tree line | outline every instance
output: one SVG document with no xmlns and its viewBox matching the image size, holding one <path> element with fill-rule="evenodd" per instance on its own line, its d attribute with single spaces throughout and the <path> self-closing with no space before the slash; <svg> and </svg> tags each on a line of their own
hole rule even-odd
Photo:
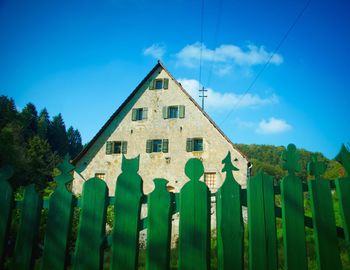
<svg viewBox="0 0 350 270">
<path fill-rule="evenodd" d="M 61 114 L 56 115 L 51 119 L 46 108 L 42 109 L 39 114 L 34 104 L 29 103 L 20 111 L 17 110 L 14 100 L 6 96 L 0 96 L 0 167 L 7 165 L 11 165 L 14 169 L 14 175 L 11 179 L 14 188 L 28 184 L 35 183 L 39 190 L 45 189 L 52 179 L 55 167 L 60 163 L 67 154 L 73 158 L 82 150 L 83 146 L 80 132 L 71 126 L 67 130 Z"/>
</svg>

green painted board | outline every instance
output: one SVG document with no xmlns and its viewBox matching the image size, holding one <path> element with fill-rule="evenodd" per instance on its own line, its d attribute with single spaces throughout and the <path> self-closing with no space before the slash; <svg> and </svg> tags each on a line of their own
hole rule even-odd
<svg viewBox="0 0 350 270">
<path fill-rule="evenodd" d="M 0 215 L 0 270 L 2 267 L 4 262 L 5 248 L 6 243 L 7 239 L 7 235 L 10 223 L 11 215 L 11 211 L 13 203 L 13 191 L 11 186 L 7 180 L 12 176 L 13 172 L 12 167 L 4 167 L 0 169 L 0 210 L 1 208 Z"/>
<path fill-rule="evenodd" d="M 104 181 L 96 177 L 90 179 L 84 183 L 83 187 L 80 218 L 78 227 L 78 231 L 73 269 L 79 270 L 98 269 L 102 269 L 103 265 L 103 245 L 105 236 L 106 214 L 108 195 L 108 189 Z"/>
<path fill-rule="evenodd" d="M 316 249 L 316 254 L 318 269 L 331 269 L 333 270 L 342 269 L 340 257 L 337 240 L 336 228 L 332 198 L 330 187 L 330 181 L 325 180 L 320 176 L 325 172 L 326 168 L 324 162 L 317 161 L 317 156 L 313 155 L 311 161 L 308 165 L 308 170 L 311 175 L 315 176 L 315 180 L 311 180 L 308 182 L 314 229 L 314 234 Z"/>
<path fill-rule="evenodd" d="M 249 269 L 253 270 L 258 269 L 265 270 L 272 270 L 277 269 L 277 246 L 276 233 L 275 212 L 274 195 L 273 178 L 261 172 L 255 176 L 248 179 L 247 191 L 248 209 L 248 222 L 249 244 Z"/>
<path fill-rule="evenodd" d="M 232 171 L 238 171 L 237 167 L 234 167 L 231 161 L 231 154 L 229 152 L 223 162 L 225 165 L 222 171 L 226 173 L 225 181 L 216 194 L 217 236 L 218 267 L 218 269 L 232 269 L 232 266 L 235 266 L 235 269 L 243 269 L 244 264 L 243 255 L 244 247 L 243 249 L 244 230 L 242 214 L 241 198 L 240 194 L 241 192 L 241 188 L 234 178 Z"/>
<path fill-rule="evenodd" d="M 67 190 L 66 185 L 74 179 L 70 172 L 75 168 L 66 159 L 59 167 L 61 174 L 55 178 L 57 186 L 49 201 L 49 208 L 47 224 L 44 245 L 42 264 L 42 269 L 48 269 L 52 270 L 65 269 L 68 262 L 68 242 L 70 231 L 72 218 L 73 204 L 73 194 Z"/>
<path fill-rule="evenodd" d="M 34 247 L 36 243 L 39 226 L 41 212 L 42 206 L 42 199 L 40 195 L 36 190 L 34 183 L 25 188 L 24 197 L 21 207 L 21 219 L 17 236 L 15 247 L 13 265 L 13 269 L 19 270 L 30 269 L 33 267 L 34 262 L 33 253 Z"/>
<path fill-rule="evenodd" d="M 210 245 L 210 199 L 209 190 L 205 183 L 198 181 L 205 171 L 202 163 L 199 159 L 191 158 L 186 164 L 185 169 L 185 173 L 190 180 L 182 188 L 180 192 L 180 210 L 179 233 L 179 269 L 184 270 L 200 270 L 209 269 L 210 265 L 209 255 Z"/>
<path fill-rule="evenodd" d="M 349 261 L 350 259 L 350 153 L 343 144 L 341 151 L 335 159 L 342 164 L 346 172 L 346 177 L 335 180 L 337 194 L 339 199 L 340 210 L 341 210 L 342 221 L 345 237 L 346 244 L 348 251 Z"/>
<path fill-rule="evenodd" d="M 127 159 L 123 155 L 122 166 L 122 173 L 118 176 L 116 185 L 114 210 L 115 216 L 112 237 L 112 250 L 111 269 L 128 270 L 137 269 L 139 242 L 139 236 L 140 216 L 142 192 L 142 179 L 138 173 L 139 167 L 139 156 L 133 159 Z"/>
<path fill-rule="evenodd" d="M 307 269 L 307 260 L 305 234 L 303 199 L 302 180 L 296 176 L 294 173 L 300 171 L 300 166 L 298 162 L 299 158 L 295 145 L 290 144 L 282 155 L 282 160 L 284 161 L 283 168 L 288 171 L 288 176 L 284 177 L 281 182 L 281 192 L 282 214 L 283 237 L 284 243 L 284 265 L 285 269 L 294 270 L 300 270 Z"/>
<path fill-rule="evenodd" d="M 146 267 L 147 270 L 164 270 L 169 269 L 170 257 L 170 247 L 171 225 L 171 196 L 166 188 L 167 180 L 163 179 L 154 179 L 155 187 L 154 191 L 148 196 L 147 235 Z"/>
</svg>

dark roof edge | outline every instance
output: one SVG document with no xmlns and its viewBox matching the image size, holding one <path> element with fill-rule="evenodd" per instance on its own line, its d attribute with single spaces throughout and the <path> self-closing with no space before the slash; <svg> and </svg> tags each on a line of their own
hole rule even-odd
<svg viewBox="0 0 350 270">
<path fill-rule="evenodd" d="M 204 115 L 209 121 L 219 132 L 232 146 L 235 150 L 239 153 L 248 161 L 249 161 L 247 157 L 237 149 L 233 143 L 215 123 L 210 117 L 189 94 L 182 86 L 172 75 L 163 64 L 159 59 L 156 65 L 152 69 L 146 76 L 137 86 L 127 98 L 112 115 L 88 144 L 72 161 L 72 165 L 76 165 L 81 158 L 86 154 L 98 138 L 105 130 L 114 119 L 122 110 L 126 105 L 133 97 L 139 89 L 159 67 L 163 68 L 185 94 Z"/>
<path fill-rule="evenodd" d="M 72 165 L 76 165 L 79 160 L 86 154 L 98 138 L 105 130 L 114 119 L 122 110 L 126 105 L 133 97 L 137 92 L 141 86 L 145 83 L 154 72 L 160 67 L 164 68 L 158 59 L 158 62 L 146 76 L 137 86 L 127 98 L 112 115 L 102 127 L 98 132 L 81 152 L 72 160 Z"/>
</svg>

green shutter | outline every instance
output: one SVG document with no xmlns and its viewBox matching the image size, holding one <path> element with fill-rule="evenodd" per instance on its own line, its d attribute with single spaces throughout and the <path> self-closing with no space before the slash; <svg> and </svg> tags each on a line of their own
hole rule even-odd
<svg viewBox="0 0 350 270">
<path fill-rule="evenodd" d="M 169 144 L 168 139 L 163 139 L 162 144 L 162 152 L 164 153 L 168 153 L 168 146 Z"/>
<path fill-rule="evenodd" d="M 107 155 L 112 154 L 113 150 L 113 142 L 111 141 L 107 141 L 106 144 L 106 153 Z"/>
<path fill-rule="evenodd" d="M 163 112 L 163 118 L 166 119 L 168 118 L 168 107 L 164 106 L 163 109 L 162 114 Z"/>
<path fill-rule="evenodd" d="M 185 116 L 185 106 L 181 105 L 179 107 L 179 118 L 184 118 Z"/>
<path fill-rule="evenodd" d="M 152 151 L 152 140 L 147 140 L 146 143 L 146 153 L 151 153 Z"/>
<path fill-rule="evenodd" d="M 127 152 L 127 141 L 122 141 L 121 149 L 122 147 L 121 152 L 124 154 L 128 153 Z"/>
<path fill-rule="evenodd" d="M 137 110 L 136 109 L 132 109 L 132 121 L 136 121 Z"/>
<path fill-rule="evenodd" d="M 143 119 L 147 119 L 148 117 L 148 108 L 143 108 Z"/>
<path fill-rule="evenodd" d="M 164 89 L 168 89 L 169 79 L 165 78 L 164 77 L 163 87 Z"/>
<path fill-rule="evenodd" d="M 149 85 L 149 90 L 153 90 L 155 87 L 154 88 L 155 80 L 152 80 Z"/>
<path fill-rule="evenodd" d="M 189 138 L 187 138 L 186 145 L 186 151 L 188 152 L 192 152 L 193 150 L 193 139 Z"/>
</svg>

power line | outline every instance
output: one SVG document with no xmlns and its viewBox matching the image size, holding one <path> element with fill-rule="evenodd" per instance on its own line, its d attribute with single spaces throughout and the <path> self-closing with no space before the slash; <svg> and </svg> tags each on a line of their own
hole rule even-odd
<svg viewBox="0 0 350 270">
<path fill-rule="evenodd" d="M 252 88 L 255 84 L 261 75 L 267 67 L 271 61 L 274 55 L 275 55 L 282 45 L 299 20 L 301 18 L 311 2 L 311 0 L 308 0 L 308 1 L 303 8 L 298 14 L 296 18 L 292 24 L 282 38 L 278 44 L 275 49 L 271 54 L 267 61 L 255 77 L 247 89 L 240 98 L 237 102 L 235 106 L 231 109 L 224 119 L 221 121 L 220 125 L 222 125 L 228 118 L 231 114 L 235 108 L 237 108 L 239 104 L 243 99 L 246 95 Z"/>
<path fill-rule="evenodd" d="M 201 3 L 201 19 L 200 36 L 200 51 L 199 68 L 199 84 L 201 84 L 202 70 L 202 60 L 203 42 L 203 28 L 204 22 L 203 24 L 204 16 L 204 0 L 202 0 Z M 200 85 L 199 86 L 200 88 Z"/>
</svg>

